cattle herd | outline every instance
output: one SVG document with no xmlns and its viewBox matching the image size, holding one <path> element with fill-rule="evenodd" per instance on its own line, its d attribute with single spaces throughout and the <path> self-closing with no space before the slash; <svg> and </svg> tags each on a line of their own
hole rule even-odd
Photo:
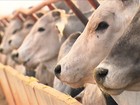
<svg viewBox="0 0 140 105">
<path fill-rule="evenodd" d="M 52 87 L 59 91 L 70 95 L 78 100 L 84 105 L 140 105 L 140 73 L 140 24 L 140 0 L 98 0 L 100 1 L 92 0 L 49 0 L 52 2 L 49 2 L 47 0 L 36 6 L 29 9 L 27 14 L 23 12 L 23 9 L 18 9 L 8 16 L 0 18 L 0 37 L 1 41 L 0 50 L 0 62 L 5 65 L 9 65 L 25 75 L 29 76 L 33 76 L 37 78 L 39 82 Z M 48 6 L 48 10 L 40 9 L 45 6 Z"/>
</svg>

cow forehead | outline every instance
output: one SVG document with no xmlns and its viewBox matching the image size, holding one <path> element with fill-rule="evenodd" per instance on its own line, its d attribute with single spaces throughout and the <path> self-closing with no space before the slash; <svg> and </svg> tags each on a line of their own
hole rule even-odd
<svg viewBox="0 0 140 105">
<path fill-rule="evenodd" d="M 136 0 L 126 0 L 125 2 L 121 2 L 124 0 L 107 0 L 109 1 L 104 1 L 93 14 L 91 17 L 91 20 L 94 21 L 95 20 L 96 22 L 96 18 L 104 19 L 105 17 L 109 17 L 111 13 L 112 14 L 114 15 L 112 16 L 117 15 L 115 16 L 122 14 L 122 12 L 130 6 L 132 5 L 130 4 L 137 4 L 138 2 L 137 1 L 139 0 L 134 1 Z"/>
<path fill-rule="evenodd" d="M 47 14 L 43 16 L 38 20 L 36 24 L 38 24 L 35 26 L 45 26 L 50 23 L 53 22 L 53 19 L 50 13 L 49 15 L 47 12 Z"/>
<path fill-rule="evenodd" d="M 34 23 L 36 22 L 32 19 L 29 19 L 25 21 L 24 24 L 25 25 L 29 24 L 30 23 Z"/>
<path fill-rule="evenodd" d="M 8 26 L 13 28 L 15 27 L 20 27 L 19 26 L 21 27 L 22 23 L 19 19 L 15 19 L 10 22 L 10 26 Z M 14 26 L 14 27 L 13 27 L 13 26 Z"/>
<path fill-rule="evenodd" d="M 12 34 L 14 30 L 19 29 L 21 29 L 22 25 L 23 25 L 21 21 L 16 20 L 12 20 L 6 29 L 5 33 L 5 37 L 6 35 L 7 37 L 11 35 Z"/>
<path fill-rule="evenodd" d="M 107 20 L 108 18 L 112 19 L 110 18 L 114 19 L 114 18 L 118 13 L 116 12 L 120 11 L 118 10 L 124 7 L 121 5 L 120 6 L 121 1 L 120 3 L 116 3 L 116 0 L 109 0 L 111 1 L 106 2 L 102 3 L 98 8 L 92 15 L 88 23 L 88 24 L 93 26 L 91 26 L 93 30 L 95 27 L 96 29 L 96 25 L 97 26 L 99 22 Z M 111 3 L 109 6 L 109 2 Z M 112 3 L 112 7 L 111 5 Z"/>
<path fill-rule="evenodd" d="M 55 21 L 55 16 L 53 14 L 55 11 L 55 14 L 57 10 L 57 14 L 58 12 L 61 16 L 62 15 L 64 14 L 65 16 L 65 11 L 63 10 L 57 9 L 55 10 L 53 10 L 48 12 L 39 19 L 37 23 L 39 24 L 40 23 L 44 23 L 42 24 L 53 22 Z"/>
</svg>

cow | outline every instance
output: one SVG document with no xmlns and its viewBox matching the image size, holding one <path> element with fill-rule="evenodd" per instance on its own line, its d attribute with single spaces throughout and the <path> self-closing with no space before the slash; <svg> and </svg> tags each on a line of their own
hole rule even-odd
<svg viewBox="0 0 140 105">
<path fill-rule="evenodd" d="M 62 81 L 67 84 L 75 88 L 80 87 L 87 83 L 95 84 L 95 81 L 93 75 L 93 70 L 107 55 L 113 46 L 113 45 L 119 38 L 123 33 L 126 28 L 131 21 L 134 16 L 135 15 L 139 5 L 139 1 L 137 0 L 106 0 L 98 7 L 92 15 L 86 27 L 81 35 L 74 44 L 71 49 L 69 53 L 57 63 L 57 65 L 54 71 L 56 76 Z"/>
<path fill-rule="evenodd" d="M 10 40 L 6 40 L 8 41 L 4 43 L 8 43 L 10 47 L 12 50 L 15 49 L 19 48 L 22 43 L 24 39 L 28 34 L 35 23 L 35 20 L 30 17 L 29 16 L 27 20 L 26 18 L 26 20 L 23 24 L 21 31 L 19 31 L 13 34 L 8 38 Z"/>
<path fill-rule="evenodd" d="M 6 65 L 11 65 L 9 66 L 15 67 L 15 63 L 11 60 L 10 53 L 12 50 L 9 45 L 8 42 L 8 38 L 14 33 L 16 33 L 16 32 L 21 30 L 23 24 L 23 20 L 21 18 L 17 17 L 15 19 L 11 19 L 8 25 L 6 26 L 3 39 L 2 38 L 2 42 L 0 46 L 0 52 L 2 55 L 2 63 Z M 6 54 L 6 56 L 4 55 L 2 54 Z M 6 41 L 7 43 L 5 43 Z"/>
<path fill-rule="evenodd" d="M 139 75 L 140 71 L 140 53 L 139 55 L 140 49 L 140 41 L 139 43 L 140 37 L 140 29 L 139 31 L 140 23 L 140 7 L 137 13 L 133 19 L 131 23 L 127 28 L 124 33 L 122 37 L 120 37 L 118 41 L 115 44 L 108 55 L 97 67 L 94 71 L 94 76 L 97 83 L 102 90 L 112 95 L 115 100 L 117 100 L 120 105 L 139 105 L 140 103 L 139 99 L 138 99 L 140 96 L 140 81 L 139 83 L 140 77 Z"/>
<path fill-rule="evenodd" d="M 25 21 L 25 22 L 19 18 L 17 16 L 15 19 L 11 20 L 9 25 L 7 26 L 6 33 L 3 38 L 3 40 L 1 44 L 1 52 L 2 54 L 1 59 L 1 63 L 3 63 L 3 64 L 11 66 L 18 70 L 20 72 L 24 74 L 25 72 L 25 68 L 21 65 L 17 65 L 11 58 L 10 53 L 11 53 L 13 49 L 18 48 L 22 42 L 22 41 L 26 35 L 28 33 L 35 22 L 34 19 L 30 18 Z M 4 55 L 5 54 L 7 55 Z"/>
<path fill-rule="evenodd" d="M 15 49 L 19 48 L 19 47 L 22 43 L 24 39 L 28 34 L 33 26 L 37 20 L 35 19 L 31 16 L 26 16 L 26 18 L 24 22 L 22 20 L 22 26 L 19 28 L 21 29 L 10 34 L 6 35 L 5 36 L 1 46 L 3 45 L 7 45 L 7 48 L 6 46 L 1 48 L 2 49 L 4 54 L 8 54 L 4 52 L 8 51 L 8 53 L 10 53 Z M 34 15 L 38 18 L 39 18 L 45 14 L 43 12 L 45 11 L 40 11 L 35 14 Z M 10 27 L 10 29 L 11 30 L 6 30 L 6 31 L 10 32 L 9 31 L 14 29 L 13 27 L 12 29 L 9 25 L 8 27 Z M 14 27 L 14 25 L 12 26 Z"/>
<path fill-rule="evenodd" d="M 58 90 L 65 93 L 69 93 L 70 95 L 74 97 L 75 95 L 77 100 L 77 97 L 78 97 L 78 101 L 82 102 L 85 105 L 94 105 L 92 104 L 98 105 L 96 104 L 103 105 L 116 105 L 115 101 L 114 103 L 113 101 L 110 97 L 109 95 L 103 94 L 97 86 L 95 83 L 95 85 L 91 84 L 87 84 L 85 87 L 84 92 L 82 91 L 83 92 L 79 94 L 81 95 L 82 93 L 82 96 L 78 96 L 80 95 L 76 96 L 78 94 L 73 94 L 78 91 L 76 91 L 63 83 L 55 77 L 54 81 L 54 85 L 53 87 Z M 58 61 L 64 57 L 68 53 L 75 42 L 80 35 L 82 33 L 78 32 L 74 32 L 76 33 L 71 34 L 62 45 L 59 51 L 58 60 L 56 61 Z M 84 88 L 78 88 L 80 89 L 75 89 L 79 91 L 80 91 Z M 42 76 L 41 74 L 40 78 Z"/>
<path fill-rule="evenodd" d="M 2 42 L 0 46 L 0 52 L 6 54 L 10 53 L 12 50 L 9 45 L 8 41 L 6 40 L 9 40 L 9 36 L 10 36 L 16 33 L 22 29 L 23 21 L 17 17 L 17 18 L 11 20 L 8 26 L 6 27 L 4 36 Z"/>
<path fill-rule="evenodd" d="M 66 53 L 68 53 L 75 42 L 80 35 L 82 33 L 78 32 L 75 32 L 71 34 L 64 42 L 61 46 L 59 52 L 57 60 L 57 62 L 65 56 L 68 54 Z M 60 81 L 60 80 L 55 77 L 53 86 L 55 89 L 67 94 L 69 94 L 73 97 L 75 97 L 79 92 L 83 90 L 83 88 L 76 89 L 72 89 L 70 86 L 66 85 Z"/>
<path fill-rule="evenodd" d="M 29 68 L 35 69 L 40 62 L 46 62 L 49 60 L 57 58 L 59 50 L 61 45 L 68 36 L 73 32 L 77 31 L 81 31 L 84 29 L 84 25 L 73 15 L 64 14 L 66 13 L 62 10 L 57 9 L 49 12 L 37 21 L 32 30 L 29 34 L 25 39 L 19 49 L 15 52 L 13 52 L 12 57 L 14 60 L 20 63 L 22 63 Z M 87 13 L 88 16 L 92 13 Z M 70 27 L 73 25 L 74 25 L 74 27 Z M 81 27 L 78 27 L 79 26 Z M 45 56 L 46 55 L 48 56 Z"/>
<path fill-rule="evenodd" d="M 45 67 L 48 71 L 42 70 L 37 70 L 38 73 L 41 74 L 45 72 L 47 72 L 47 73 L 44 74 L 48 75 L 50 74 L 50 71 L 49 74 L 48 73 L 51 69 L 51 74 L 51 76 L 53 72 L 52 71 L 54 69 L 55 65 L 57 62 L 57 56 L 62 42 L 63 44 L 63 40 L 65 40 L 71 33 L 76 31 L 77 30 L 81 31 L 84 29 L 84 25 L 73 15 L 69 15 L 65 14 L 62 10 L 55 10 L 48 13 L 37 22 L 33 29 L 29 34 L 19 49 L 18 48 L 18 53 L 13 52 L 12 57 L 15 61 L 22 63 L 24 63 L 26 67 L 34 69 L 39 65 L 41 66 L 37 69 L 43 68 L 43 65 L 45 65 Z M 37 59 L 42 60 L 44 59 L 44 61 L 38 61 L 38 63 L 37 64 L 33 62 L 33 64 L 28 64 L 28 60 L 27 62 L 21 61 L 20 56 L 24 56 L 25 55 L 21 53 L 28 53 L 27 51 L 23 52 L 22 52 L 26 46 L 27 42 L 30 42 L 29 38 L 28 36 L 29 36 L 36 39 L 33 43 L 29 48 L 35 46 L 36 41 L 40 42 L 38 53 L 33 53 L 37 51 L 35 50 L 37 49 L 33 50 L 28 49 L 29 52 L 32 53 L 33 57 L 38 57 Z M 45 84 L 49 84 L 47 85 L 52 86 L 51 82 L 47 81 L 50 79 L 43 79 L 39 77 L 45 77 L 43 76 L 35 75 Z M 60 89 L 60 85 L 58 86 L 55 85 L 56 89 L 58 87 L 61 91 L 65 92 L 64 87 L 61 86 L 63 88 Z M 92 12 L 89 13 L 86 13 L 87 16 L 88 14 L 88 18 Z M 50 53 L 46 53 L 46 54 L 43 52 L 46 52 L 49 51 Z M 71 27 L 71 25 L 75 25 L 75 27 Z M 44 57 L 50 57 L 49 59 L 47 58 L 47 59 Z M 70 91 L 65 88 L 67 93 L 67 91 Z M 41 54 L 41 58 L 38 58 L 40 57 L 40 53 Z M 48 33 L 50 32 L 51 34 L 49 35 Z M 66 35 L 67 36 L 62 36 L 62 35 Z M 43 53 L 46 55 L 42 55 Z M 54 52 L 55 54 L 54 56 L 53 54 Z M 50 80 L 52 81 L 52 77 Z M 80 27 L 77 26 L 80 25 Z M 45 28 L 46 26 L 47 28 L 47 29 Z M 46 50 L 47 47 L 48 50 Z M 52 52 L 52 53 L 50 52 L 51 50 Z M 46 82 L 43 81 L 47 80 L 46 81 Z M 18 58 L 19 60 L 16 59 Z M 28 41 L 27 39 L 28 37 Z M 24 48 L 23 46 L 24 44 Z M 26 48 L 25 50 L 27 50 Z M 20 50 L 21 52 L 19 52 Z M 49 55 L 51 54 L 51 56 Z M 44 31 L 46 32 L 43 32 Z M 35 33 L 37 34 L 34 34 Z M 41 36 L 43 37 L 40 37 Z M 42 43 L 43 42 L 45 43 Z M 56 49 L 58 50 L 55 50 Z M 52 56 L 53 55 L 53 58 Z M 40 64 L 41 62 L 41 65 Z"/>
<path fill-rule="evenodd" d="M 53 70 L 57 62 L 57 59 L 59 51 L 61 45 L 64 41 L 69 35 L 71 33 L 77 30 L 81 31 L 84 29 L 84 25 L 73 15 L 68 15 L 62 10 L 56 10 L 58 9 L 49 12 L 37 21 L 37 22 L 30 33 L 29 34 L 25 39 L 23 43 L 19 49 L 18 48 L 17 52 L 13 52 L 13 59 L 17 60 L 17 62 L 22 63 L 24 63 L 25 66 L 29 68 L 34 69 L 41 63 L 52 73 L 53 73 Z M 78 28 L 71 27 L 72 24 L 76 26 L 80 25 L 80 27 Z M 30 59 L 28 62 L 28 58 Z M 33 61 L 37 61 L 37 63 L 35 62 Z M 47 84 L 49 83 L 44 83 Z M 27 62 L 26 60 L 27 58 Z M 31 44 L 28 44 L 29 43 Z M 17 55 L 19 56 L 16 56 Z M 30 56 L 27 56 L 28 55 Z"/>
</svg>

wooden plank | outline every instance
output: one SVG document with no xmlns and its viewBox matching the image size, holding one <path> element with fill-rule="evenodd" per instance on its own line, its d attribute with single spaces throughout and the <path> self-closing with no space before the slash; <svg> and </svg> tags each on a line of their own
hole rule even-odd
<svg viewBox="0 0 140 105">
<path fill-rule="evenodd" d="M 16 104 L 10 104 L 13 105 L 82 105 L 78 101 L 69 96 L 62 93 L 48 86 L 46 86 L 37 82 L 37 80 L 33 78 L 27 77 L 19 73 L 15 70 L 10 67 L 5 67 L 4 70 L 4 72 L 7 78 L 10 88 L 12 92 L 10 93 L 13 95 Z M 10 99 L 12 97 L 11 95 Z"/>
<path fill-rule="evenodd" d="M 8 105 L 7 101 L 3 92 L 2 86 L 0 82 L 0 105 Z"/>
<path fill-rule="evenodd" d="M 43 88 L 41 89 L 35 88 L 38 87 L 38 83 L 34 88 L 35 93 L 38 101 L 39 105 L 53 105 L 49 103 L 51 102 L 48 100 L 49 98 L 48 96 L 43 97 L 45 96 L 42 94 L 43 90 Z M 47 100 L 43 99 L 46 97 L 47 99 Z M 47 101 L 47 102 L 46 103 L 46 101 Z"/>
<path fill-rule="evenodd" d="M 16 79 L 16 74 L 18 74 L 15 70 L 8 66 L 5 68 L 5 72 L 7 76 L 9 83 L 13 94 L 14 100 L 15 98 L 16 105 L 22 105 L 22 101 L 20 100 L 20 96 L 18 95 L 20 95 L 18 91 L 17 90 L 17 82 L 16 84 L 17 80 L 16 82 L 17 77 Z M 20 86 L 19 87 L 20 89 Z"/>
<path fill-rule="evenodd" d="M 46 86 L 42 84 L 37 84 L 39 85 L 35 85 L 34 90 L 35 88 L 35 92 L 39 103 L 39 105 L 81 105 L 81 103 L 80 103 L 76 100 L 70 96 L 69 96 L 58 91 L 48 86 Z"/>
<path fill-rule="evenodd" d="M 30 105 L 39 105 L 37 101 L 37 99 L 33 88 L 34 86 L 35 85 L 36 85 L 38 80 L 34 78 L 30 77 L 25 76 L 27 77 L 25 78 L 21 78 L 21 79 L 23 83 L 24 88 L 26 92 Z"/>
<path fill-rule="evenodd" d="M 4 71 L 5 66 L 1 64 L 0 65 L 0 78 L 1 86 L 3 87 L 1 87 L 4 93 L 6 98 L 9 105 L 16 105 L 14 98 L 12 93 L 11 88 L 8 81 L 7 82 L 7 78 Z"/>
<path fill-rule="evenodd" d="M 17 82 L 17 87 L 16 88 L 18 92 L 21 102 L 20 105 L 30 105 L 28 97 L 25 89 L 24 86 L 23 80 L 26 80 L 26 77 L 23 75 L 19 73 L 17 74 L 16 75 L 16 82 L 17 80 L 16 84 Z M 28 79 L 28 78 L 27 77 L 27 79 Z"/>
<path fill-rule="evenodd" d="M 16 105 L 30 105 L 29 100 L 27 96 L 26 90 L 25 90 L 22 79 L 26 79 L 27 78 L 12 68 L 8 67 L 6 69 L 8 76 L 10 74 L 11 77 L 10 78 L 14 79 L 14 91 L 16 90 L 17 96 L 19 97 L 16 97 L 16 101 L 19 103 Z M 13 83 L 13 82 L 11 83 L 12 85 Z M 19 102 L 20 100 L 20 104 Z"/>
</svg>

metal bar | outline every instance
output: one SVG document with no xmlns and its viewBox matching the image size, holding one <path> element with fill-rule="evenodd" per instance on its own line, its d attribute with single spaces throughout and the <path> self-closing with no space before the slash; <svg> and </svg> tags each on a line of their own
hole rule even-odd
<svg viewBox="0 0 140 105">
<path fill-rule="evenodd" d="M 71 0 L 65 0 L 65 1 L 67 4 L 72 10 L 75 14 L 81 21 L 85 26 L 86 26 L 86 25 L 88 21 L 88 20 L 83 14 L 74 4 Z"/>
<path fill-rule="evenodd" d="M 100 4 L 99 3 L 97 0 L 88 0 L 91 5 L 96 9 L 98 8 Z"/>
</svg>

